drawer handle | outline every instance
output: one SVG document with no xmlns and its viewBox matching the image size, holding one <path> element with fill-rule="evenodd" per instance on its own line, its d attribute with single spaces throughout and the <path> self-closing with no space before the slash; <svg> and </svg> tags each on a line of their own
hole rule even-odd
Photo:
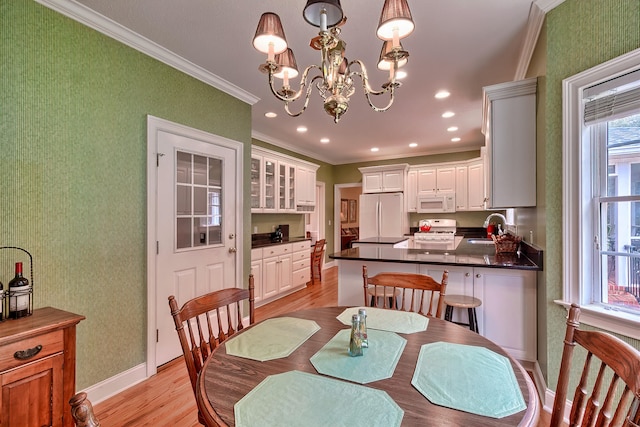
<svg viewBox="0 0 640 427">
<path fill-rule="evenodd" d="M 42 349 L 42 345 L 38 345 L 33 348 L 32 348 L 26 350 L 16 351 L 14 354 L 14 358 L 20 360 L 26 360 L 31 358 L 39 353 Z"/>
</svg>

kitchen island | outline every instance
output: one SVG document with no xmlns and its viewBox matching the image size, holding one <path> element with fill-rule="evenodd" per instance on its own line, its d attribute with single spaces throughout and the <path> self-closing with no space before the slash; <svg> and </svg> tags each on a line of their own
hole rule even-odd
<svg viewBox="0 0 640 427">
<path fill-rule="evenodd" d="M 362 268 L 366 264 L 370 276 L 383 272 L 409 272 L 429 275 L 440 281 L 444 269 L 450 273 L 446 293 L 473 296 L 482 300 L 482 305 L 476 309 L 480 334 L 501 345 L 514 357 L 520 360 L 535 362 L 537 357 L 536 332 L 536 285 L 537 271 L 542 271 L 542 251 L 535 247 L 523 243 L 521 254 L 496 254 L 494 245 L 479 243 L 471 243 L 474 239 L 463 239 L 455 250 L 447 251 L 395 248 L 391 245 L 381 246 L 364 246 L 345 250 L 329 255 L 338 264 L 338 304 L 351 306 L 364 304 Z M 466 321 L 466 312 L 454 309 L 454 321 Z"/>
</svg>

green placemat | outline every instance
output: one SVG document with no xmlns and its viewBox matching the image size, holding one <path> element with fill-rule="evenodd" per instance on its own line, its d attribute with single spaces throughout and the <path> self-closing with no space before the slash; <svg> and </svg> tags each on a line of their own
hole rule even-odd
<svg viewBox="0 0 640 427">
<path fill-rule="evenodd" d="M 279 317 L 266 320 L 239 334 L 226 341 L 226 350 L 227 354 L 261 361 L 265 361 L 289 356 L 295 350 L 321 328 L 315 321 L 288 317 Z"/>
<path fill-rule="evenodd" d="M 500 418 L 511 415 L 527 408 L 511 365 L 507 358 L 485 348 L 473 346 L 441 342 L 422 345 L 412 381 L 412 385 L 434 404 L 495 418 Z"/>
<path fill-rule="evenodd" d="M 341 323 L 350 326 L 353 314 L 358 314 L 358 310 L 362 308 L 366 309 L 367 315 L 367 329 L 375 329 L 407 334 L 424 331 L 427 329 L 429 319 L 425 316 L 416 313 L 387 309 L 383 309 L 371 307 L 351 307 L 342 312 L 337 318 Z"/>
<path fill-rule="evenodd" d="M 340 426 L 351 427 L 391 427 L 400 426 L 404 412 L 391 398 L 386 392 L 379 390 L 318 375 L 296 371 L 292 371 L 267 377 L 234 406 L 235 424 L 239 427 L 336 427 Z"/>
<path fill-rule="evenodd" d="M 369 347 L 363 349 L 364 355 L 356 357 L 349 356 L 348 351 L 351 329 L 340 330 L 322 349 L 311 357 L 310 361 L 319 373 L 363 384 L 392 377 L 396 366 L 406 344 L 407 340 L 392 332 L 368 329 L 368 337 Z"/>
</svg>

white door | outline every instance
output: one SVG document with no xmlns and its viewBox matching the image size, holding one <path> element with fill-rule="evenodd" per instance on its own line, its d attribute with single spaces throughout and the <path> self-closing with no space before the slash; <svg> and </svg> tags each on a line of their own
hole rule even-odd
<svg viewBox="0 0 640 427">
<path fill-rule="evenodd" d="M 157 184 L 156 229 L 157 249 L 155 259 L 155 304 L 156 320 L 155 367 L 182 355 L 173 320 L 168 305 L 168 296 L 175 295 L 179 305 L 194 297 L 223 288 L 242 286 L 240 274 L 236 237 L 239 231 L 236 216 L 238 206 L 237 167 L 238 149 L 219 144 L 215 141 L 157 129 Z"/>
</svg>

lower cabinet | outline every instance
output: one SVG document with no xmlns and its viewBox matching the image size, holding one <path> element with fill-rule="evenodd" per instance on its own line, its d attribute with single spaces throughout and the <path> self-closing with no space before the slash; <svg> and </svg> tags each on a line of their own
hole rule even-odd
<svg viewBox="0 0 640 427">
<path fill-rule="evenodd" d="M 537 360 L 536 272 L 526 270 L 470 267 L 423 265 L 419 268 L 422 274 L 427 274 L 439 281 L 445 269 L 450 271 L 446 293 L 450 295 L 457 294 L 472 296 L 481 299 L 482 305 L 476 309 L 480 334 L 504 348 L 510 355 L 519 360 L 532 361 Z M 456 309 L 453 314 L 453 321 L 468 322 L 466 310 Z"/>
<path fill-rule="evenodd" d="M 310 241 L 307 240 L 293 243 L 275 245 L 262 248 L 251 249 L 251 272 L 254 276 L 254 291 L 255 303 L 259 305 L 284 295 L 307 283 L 310 279 Z"/>
<path fill-rule="evenodd" d="M 0 408 L 0 427 L 13 426 L 30 427 L 53 426 L 74 427 L 74 422 L 67 407 L 69 399 L 75 394 L 75 371 L 76 339 L 75 326 L 85 317 L 48 307 L 35 310 L 31 316 L 0 323 L 0 385 L 1 389 Z"/>
</svg>

